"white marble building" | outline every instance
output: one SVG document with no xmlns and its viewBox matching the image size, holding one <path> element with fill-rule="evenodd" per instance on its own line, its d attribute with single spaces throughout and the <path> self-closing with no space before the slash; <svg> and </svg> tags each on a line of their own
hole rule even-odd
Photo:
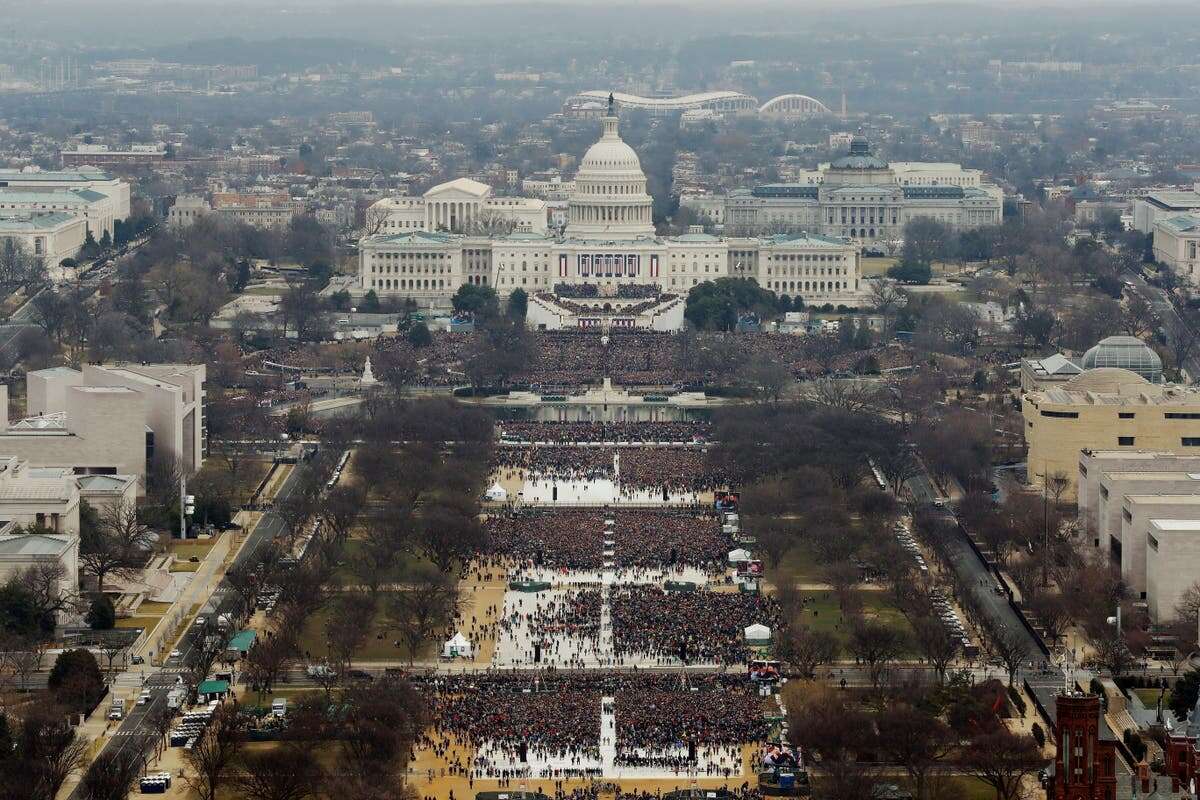
<svg viewBox="0 0 1200 800">
<path fill-rule="evenodd" d="M 861 244 L 901 241 L 905 224 L 918 217 L 933 217 L 957 232 L 1002 223 L 1003 197 L 999 187 L 983 182 L 979 170 L 965 170 L 958 164 L 909 162 L 888 163 L 872 154 L 870 143 L 861 135 L 853 137 L 848 154 L 824 166 L 797 182 L 764 185 L 732 192 L 726 197 L 724 219 L 727 232 L 747 234 L 787 230 L 805 230 L 828 236 L 844 237 Z"/>
<path fill-rule="evenodd" d="M 1200 213 L 1189 213 L 1160 218 L 1153 226 L 1153 247 L 1155 260 L 1171 269 L 1182 283 L 1188 283 L 1193 286 L 1200 285 Z"/>
<path fill-rule="evenodd" d="M 490 186 L 468 178 L 460 178 L 431 188 L 420 197 L 406 196 L 382 199 L 371 206 L 367 213 L 368 228 L 372 234 L 391 234 L 417 231 L 488 235 L 509 230 L 522 232 L 545 233 L 547 229 L 546 203 L 542 200 L 533 198 L 494 196 Z"/>
<path fill-rule="evenodd" d="M 798 296 L 810 304 L 856 305 L 864 301 L 858 247 L 845 240 L 814 233 L 731 239 L 708 235 L 697 229 L 677 237 L 658 237 L 652 219 L 652 203 L 637 153 L 619 136 L 617 117 L 611 111 L 604 121 L 604 134 L 585 154 L 575 177 L 564 233 L 558 237 L 545 230 L 518 230 L 501 236 L 468 232 L 477 216 L 507 198 L 492 198 L 471 181 L 455 181 L 432 190 L 424 197 L 380 201 L 387 210 L 381 231 L 360 240 L 360 292 L 411 298 L 431 307 L 448 307 L 452 296 L 462 284 L 493 286 L 502 298 L 519 288 L 552 304 L 556 287 L 595 286 L 596 294 L 582 300 L 578 292 L 562 293 L 569 303 L 559 305 L 559 316 L 580 316 L 583 310 L 597 312 L 598 316 L 575 321 L 581 326 L 600 324 L 641 326 L 637 319 L 598 319 L 619 312 L 617 298 L 636 306 L 657 294 L 661 304 L 676 301 L 699 283 L 729 276 L 751 278 L 777 293 Z"/>
</svg>

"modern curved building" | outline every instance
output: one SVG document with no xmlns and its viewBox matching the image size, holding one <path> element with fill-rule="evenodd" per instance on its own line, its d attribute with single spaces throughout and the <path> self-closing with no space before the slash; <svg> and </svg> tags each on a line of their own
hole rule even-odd
<svg viewBox="0 0 1200 800">
<path fill-rule="evenodd" d="M 791 93 L 778 96 L 769 100 L 758 108 L 758 113 L 764 115 L 789 117 L 796 116 L 807 116 L 825 114 L 832 114 L 831 110 L 820 101 L 808 95 Z"/>
<path fill-rule="evenodd" d="M 1071 496 L 1079 479 L 1080 452 L 1086 450 L 1156 451 L 1200 456 L 1200 392 L 1190 387 L 1151 382 L 1161 378 L 1161 363 L 1128 340 L 1133 337 L 1109 337 L 1087 352 L 1084 364 L 1097 364 L 1064 381 L 1023 392 L 1022 405 L 1028 449 L 1027 466 L 1028 482 L 1041 485 L 1047 477 L 1064 479 Z M 1116 361 L 1124 361 L 1126 366 L 1115 366 Z"/>
<path fill-rule="evenodd" d="M 758 100 L 754 97 L 740 92 L 723 90 L 695 93 L 677 97 L 663 98 L 646 97 L 622 92 L 599 90 L 588 90 L 572 97 L 566 102 L 606 102 L 611 94 L 617 110 L 630 109 L 643 110 L 661 114 L 703 109 L 719 112 L 742 113 L 755 113 L 758 108 Z"/>
</svg>

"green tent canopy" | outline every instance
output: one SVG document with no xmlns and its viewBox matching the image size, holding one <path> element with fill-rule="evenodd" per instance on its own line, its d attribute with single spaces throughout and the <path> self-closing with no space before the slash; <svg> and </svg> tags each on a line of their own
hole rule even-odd
<svg viewBox="0 0 1200 800">
<path fill-rule="evenodd" d="M 228 649 L 236 650 L 243 654 L 247 653 L 256 641 L 257 633 L 252 630 L 243 630 L 233 637 L 228 645 Z"/>
<path fill-rule="evenodd" d="M 528 581 L 510 581 L 509 588 L 519 592 L 534 593 L 544 591 L 551 588 L 550 582 L 526 580 Z"/>
</svg>

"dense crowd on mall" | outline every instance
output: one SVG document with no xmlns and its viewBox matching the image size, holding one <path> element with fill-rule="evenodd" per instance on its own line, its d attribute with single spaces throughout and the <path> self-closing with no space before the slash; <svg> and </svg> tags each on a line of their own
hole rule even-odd
<svg viewBox="0 0 1200 800">
<path fill-rule="evenodd" d="M 773 598 L 758 593 L 694 591 L 666 591 L 658 586 L 643 586 L 614 587 L 611 598 L 614 648 L 618 661 L 649 658 L 661 665 L 708 663 L 733 664 L 745 663 L 753 651 L 745 636 L 745 628 L 759 623 L 774 631 L 780 630 L 781 610 Z"/>
<path fill-rule="evenodd" d="M 501 446 L 496 448 L 493 457 L 494 467 L 507 477 L 514 477 L 519 469 L 539 479 L 580 483 L 601 480 L 610 480 L 620 484 L 621 489 L 634 492 L 652 489 L 664 489 L 670 492 L 701 492 L 727 486 L 730 479 L 725 470 L 711 458 L 707 450 L 699 447 L 636 447 L 632 448 L 582 447 L 567 445 L 536 445 L 531 447 Z"/>
<path fill-rule="evenodd" d="M 491 555 L 509 557 L 518 569 L 536 567 L 579 570 L 597 570 L 605 566 L 605 540 L 613 542 L 611 560 L 617 569 L 644 570 L 689 565 L 712 571 L 720 570 L 732 545 L 731 539 L 722 532 L 718 517 L 708 512 L 624 508 L 610 511 L 590 510 L 534 509 L 498 512 L 489 516 L 484 525 Z M 615 522 L 609 529 L 605 523 L 609 518 Z"/>
<path fill-rule="evenodd" d="M 768 731 L 759 696 L 742 674 L 687 675 L 628 672 L 565 672 L 545 671 L 537 673 L 437 674 L 419 680 L 417 685 L 434 706 L 435 733 L 478 748 L 476 771 L 503 755 L 518 761 L 522 745 L 540 758 L 594 759 L 599 757 L 601 699 L 612 696 L 617 727 L 616 748 L 632 759 L 634 751 L 679 758 L 681 743 L 703 746 L 733 745 L 765 741 Z"/>
<path fill-rule="evenodd" d="M 531 443 L 544 442 L 559 444 L 608 442 L 626 443 L 685 442 L 695 442 L 706 441 L 711 434 L 711 424 L 707 422 L 664 422 L 656 421 L 634 422 L 502 422 L 498 424 L 499 433 L 501 440 Z"/>
</svg>

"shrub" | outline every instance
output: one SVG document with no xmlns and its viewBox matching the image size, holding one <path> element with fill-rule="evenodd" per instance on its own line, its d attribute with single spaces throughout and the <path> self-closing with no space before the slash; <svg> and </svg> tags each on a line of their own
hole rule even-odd
<svg viewBox="0 0 1200 800">
<path fill-rule="evenodd" d="M 1026 713 L 1026 703 L 1016 688 L 1010 685 L 1007 689 L 1007 693 L 1013 704 L 1017 709 L 1021 716 L 1024 717 Z"/>
<path fill-rule="evenodd" d="M 85 619 L 90 628 L 94 630 L 109 630 L 114 627 L 116 619 L 115 609 L 111 600 L 105 595 L 101 594 L 92 601 Z"/>
</svg>

